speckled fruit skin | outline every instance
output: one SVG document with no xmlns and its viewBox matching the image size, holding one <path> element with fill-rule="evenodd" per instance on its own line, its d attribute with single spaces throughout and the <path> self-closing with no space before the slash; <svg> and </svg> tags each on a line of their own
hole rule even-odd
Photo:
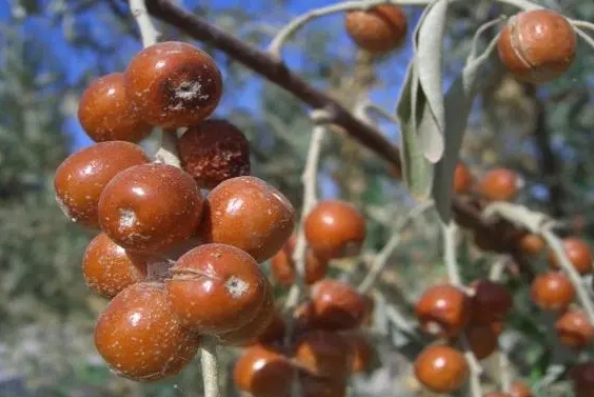
<svg viewBox="0 0 594 397">
<path fill-rule="evenodd" d="M 294 233 L 281 249 L 272 257 L 271 264 L 271 273 L 273 277 L 280 285 L 287 286 L 292 285 L 295 281 L 296 270 L 293 258 L 294 251 L 296 244 L 296 236 Z M 305 266 L 305 281 L 306 285 L 311 285 L 325 277 L 328 267 L 328 260 L 319 257 L 310 249 L 306 249 Z"/>
<path fill-rule="evenodd" d="M 178 141 L 178 150 L 183 169 L 195 178 L 200 188 L 212 189 L 223 181 L 234 177 L 250 175 L 250 153 L 249 142 L 241 131 L 235 126 L 226 120 L 214 119 L 209 119 L 194 127 L 189 128 Z"/>
<path fill-rule="evenodd" d="M 408 24 L 406 15 L 401 7 L 391 4 L 383 4 L 372 7 L 368 10 L 354 10 L 346 12 L 345 21 L 345 28 L 348 34 L 357 46 L 372 53 L 385 53 L 401 46 L 404 42 L 407 32 Z"/>
<path fill-rule="evenodd" d="M 312 376 L 306 373 L 299 374 L 299 381 L 303 397 L 345 397 L 347 393 L 347 382 L 344 380 L 329 379 Z"/>
<path fill-rule="evenodd" d="M 577 272 L 581 275 L 585 275 L 591 273 L 593 269 L 593 256 L 592 251 L 588 243 L 581 239 L 576 237 L 568 237 L 563 240 L 563 244 L 564 250 L 569 260 Z M 557 258 L 552 251 L 549 255 L 549 262 L 552 268 L 557 269 L 559 266 Z"/>
<path fill-rule="evenodd" d="M 574 29 L 564 16 L 552 10 L 542 9 L 518 13 L 510 18 L 501 33 L 498 43 L 499 56 L 502 62 L 513 75 L 519 80 L 537 84 L 551 81 L 563 75 L 572 64 L 576 56 L 577 39 Z"/>
<path fill-rule="evenodd" d="M 308 246 L 312 248 L 316 255 L 324 258 L 333 259 L 357 255 L 360 251 L 362 245 L 366 235 L 366 227 L 364 218 L 358 210 L 351 204 L 340 200 L 326 200 L 318 203 L 306 218 L 304 225 Z"/>
<path fill-rule="evenodd" d="M 580 349 L 584 348 L 590 344 L 594 338 L 594 327 L 590 322 L 586 313 L 580 310 L 569 310 L 558 318 L 555 324 L 555 330 L 562 344 L 570 348 L 576 349 Z"/>
<path fill-rule="evenodd" d="M 316 327 L 327 330 L 347 330 L 357 328 L 362 325 L 366 312 L 367 305 L 363 296 L 354 288 L 348 284 L 337 280 L 329 279 L 323 279 L 314 285 L 311 290 L 312 316 L 312 320 Z"/>
<path fill-rule="evenodd" d="M 427 347 L 418 355 L 414 365 L 414 372 L 418 381 L 426 387 L 436 393 L 449 393 L 460 389 L 467 379 L 469 371 L 467 363 L 462 353 L 455 349 L 444 345 L 433 345 Z"/>
<path fill-rule="evenodd" d="M 473 290 L 474 294 L 470 300 L 470 309 L 471 313 L 470 320 L 471 324 L 488 325 L 494 322 L 501 322 L 505 321 L 507 315 L 513 304 L 512 297 L 505 286 L 486 279 L 473 281 L 469 287 Z"/>
<path fill-rule="evenodd" d="M 478 360 L 482 360 L 494 353 L 498 345 L 498 336 L 491 325 L 474 325 L 468 327 L 464 332 L 473 353 Z"/>
<path fill-rule="evenodd" d="M 222 80 L 220 72 L 214 60 L 207 54 L 201 50 L 187 43 L 173 41 L 157 43 L 142 50 L 133 57 L 125 71 L 125 82 L 126 92 L 138 112 L 144 120 L 153 125 L 168 128 L 177 128 L 197 125 L 212 113 L 218 104 L 222 94 Z"/>
<path fill-rule="evenodd" d="M 300 366 L 311 374 L 319 377 L 337 380 L 344 380 L 350 375 L 353 363 L 354 355 L 347 340 L 338 333 L 321 330 L 314 330 L 304 334 L 296 341 L 294 351 L 294 359 Z"/>
<path fill-rule="evenodd" d="M 78 118 L 87 135 L 96 142 L 119 140 L 131 142 L 138 142 L 151 133 L 153 127 L 140 118 L 128 97 L 124 85 L 124 74 L 119 72 L 106 75 L 95 80 L 88 86 L 81 97 L 78 110 Z"/>
<path fill-rule="evenodd" d="M 235 365 L 233 375 L 234 382 L 238 389 L 250 393 L 254 396 L 263 397 L 289 397 L 291 388 L 292 381 L 296 375 L 296 369 L 283 354 L 274 349 L 260 345 L 255 345 L 245 350 Z"/>
<path fill-rule="evenodd" d="M 541 253 L 545 248 L 546 244 L 542 237 L 531 233 L 527 233 L 519 239 L 518 245 L 520 249 L 524 254 L 531 255 L 537 255 Z"/>
<path fill-rule="evenodd" d="M 145 279 L 147 272 L 147 263 L 129 255 L 126 250 L 116 244 L 103 233 L 101 233 L 94 238 L 88 245 L 84 253 L 82 263 L 84 281 L 90 289 L 97 294 L 106 298 L 110 299 L 114 297 L 121 291 L 129 286 Z"/>
<path fill-rule="evenodd" d="M 291 203 L 280 191 L 258 178 L 250 176 L 243 176 L 229 179 L 223 182 L 210 192 L 207 197 L 204 216 L 197 235 L 205 242 L 220 243 L 232 245 L 245 251 L 259 262 L 265 261 L 278 252 L 293 232 L 295 221 L 295 211 Z"/>
<path fill-rule="evenodd" d="M 519 175 L 513 171 L 503 168 L 496 168 L 486 173 L 479 182 L 477 188 L 479 193 L 484 199 L 492 201 L 512 201 L 517 196 L 521 182 Z"/>
<path fill-rule="evenodd" d="M 533 396 L 532 392 L 528 386 L 521 382 L 517 381 L 512 383 L 510 393 L 511 397 L 531 397 Z"/>
<path fill-rule="evenodd" d="M 57 169 L 54 179 L 54 187 L 58 203 L 68 218 L 77 223 L 93 229 L 99 229 L 98 210 L 98 203 L 105 186 L 120 172 L 133 166 L 150 162 L 149 158 L 139 146 L 132 143 L 120 141 L 98 143 L 74 153 L 64 160 Z"/>
<path fill-rule="evenodd" d="M 576 365 L 569 370 L 568 378 L 572 380 L 575 397 L 592 397 L 592 390 L 594 390 L 594 361 L 587 361 Z"/>
<path fill-rule="evenodd" d="M 470 313 L 469 299 L 460 289 L 448 284 L 440 284 L 429 288 L 425 291 L 416 304 L 415 310 L 421 329 L 427 333 L 439 337 L 454 337 L 459 334 L 468 322 Z"/>
<path fill-rule="evenodd" d="M 107 235 L 119 245 L 130 250 L 157 254 L 171 250 L 193 236 L 199 223 L 203 207 L 203 199 L 199 189 L 192 178 L 182 170 L 170 165 L 159 163 L 150 163 L 129 168 L 117 175 L 105 188 L 99 200 L 99 216 L 101 228 Z"/>
<path fill-rule="evenodd" d="M 202 334 L 219 334 L 236 330 L 252 320 L 270 297 L 272 287 L 255 260 L 243 251 L 235 247 L 223 244 L 204 244 L 189 251 L 180 257 L 170 270 L 171 278 L 166 281 L 167 292 L 174 310 L 184 324 L 193 330 Z"/>
<path fill-rule="evenodd" d="M 176 375 L 194 358 L 199 344 L 199 338 L 183 328 L 178 320 L 173 314 L 162 283 L 139 283 L 126 288 L 111 301 L 99 318 L 95 328 L 94 340 L 97 350 L 110 367 L 120 376 L 137 381 L 156 381 Z"/>
<path fill-rule="evenodd" d="M 575 297 L 575 290 L 570 280 L 563 273 L 552 271 L 543 274 L 539 274 L 533 281 L 531 288 L 531 297 L 534 303 L 543 310 L 552 311 L 563 311 L 568 307 Z"/>
<path fill-rule="evenodd" d="M 472 187 L 474 180 L 473 176 L 468 168 L 468 166 L 461 161 L 459 161 L 455 169 L 454 176 L 454 192 L 459 195 L 463 195 L 468 193 Z"/>
</svg>

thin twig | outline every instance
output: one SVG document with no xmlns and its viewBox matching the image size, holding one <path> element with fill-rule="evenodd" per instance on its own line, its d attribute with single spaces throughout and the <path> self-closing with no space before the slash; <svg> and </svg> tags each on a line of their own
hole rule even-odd
<svg viewBox="0 0 594 397">
<path fill-rule="evenodd" d="M 145 0 L 129 0 L 129 4 L 133 15 L 138 25 L 140 32 L 142 40 L 143 47 L 147 47 L 152 45 L 156 43 L 160 34 L 156 29 L 149 15 L 145 4 Z"/>
<path fill-rule="evenodd" d="M 201 363 L 204 387 L 204 397 L 220 397 L 219 378 L 219 368 L 217 352 L 217 342 L 215 338 L 209 337 L 204 337 L 201 346 Z"/>
<path fill-rule="evenodd" d="M 409 222 L 419 216 L 427 210 L 433 207 L 433 201 L 422 203 L 410 211 L 397 222 L 392 235 L 386 244 L 378 254 L 368 273 L 365 278 L 358 287 L 359 292 L 363 294 L 367 293 L 373 286 L 375 282 L 385 267 L 391 254 L 399 244 L 401 240 L 401 234 L 403 230 Z"/>
<path fill-rule="evenodd" d="M 444 250 L 444 258 L 449 279 L 451 284 L 457 287 L 463 287 L 458 267 L 456 254 L 457 240 L 457 235 L 458 227 L 453 221 L 448 224 L 442 223 Z"/>
<path fill-rule="evenodd" d="M 498 359 L 499 357 L 499 375 L 501 383 L 501 388 L 503 392 L 509 395 L 511 391 L 511 387 L 512 381 L 510 371 L 510 365 L 509 358 L 506 351 L 499 345 Z"/>
<path fill-rule="evenodd" d="M 574 28 L 577 35 L 581 37 L 590 47 L 594 49 L 594 39 L 588 34 L 579 27 L 586 27 L 582 24 L 575 25 L 578 21 L 574 21 Z M 588 24 L 589 29 L 592 24 Z M 580 22 L 584 23 L 582 22 L 584 21 L 579 21 Z"/>
<path fill-rule="evenodd" d="M 166 164 L 172 165 L 179 168 L 181 166 L 178 154 L 177 143 L 177 131 L 163 130 L 161 134 L 161 139 L 160 146 L 155 156 L 157 160 Z"/>
<path fill-rule="evenodd" d="M 462 335 L 460 339 L 461 339 L 461 344 L 463 348 L 464 355 L 468 364 L 469 370 L 469 380 L 470 392 L 472 397 L 483 397 L 480 379 L 482 372 L 482 367 L 473 353 L 467 338 L 465 335 Z"/>
</svg>

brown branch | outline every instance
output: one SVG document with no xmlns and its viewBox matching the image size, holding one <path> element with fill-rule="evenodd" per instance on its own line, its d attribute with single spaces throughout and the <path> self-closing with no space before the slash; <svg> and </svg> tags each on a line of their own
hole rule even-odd
<svg viewBox="0 0 594 397">
<path fill-rule="evenodd" d="M 222 51 L 235 60 L 291 93 L 313 108 L 327 111 L 335 125 L 339 126 L 363 145 L 399 170 L 401 166 L 398 148 L 390 143 L 384 136 L 373 127 L 360 121 L 350 112 L 328 95 L 312 86 L 306 81 L 289 70 L 285 64 L 268 53 L 241 41 L 199 17 L 174 4 L 169 0 L 146 0 L 148 11 L 155 17 L 176 27 L 193 38 L 206 43 Z M 502 237 L 498 231 L 480 218 L 480 212 L 459 198 L 453 198 L 453 211 L 459 217 L 465 218 L 465 227 L 484 230 L 513 256 L 528 281 L 533 275 L 529 265 L 515 247 L 515 242 Z"/>
</svg>

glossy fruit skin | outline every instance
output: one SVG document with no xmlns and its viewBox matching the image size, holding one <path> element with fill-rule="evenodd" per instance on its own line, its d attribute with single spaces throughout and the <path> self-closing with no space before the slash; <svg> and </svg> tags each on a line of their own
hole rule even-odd
<svg viewBox="0 0 594 397">
<path fill-rule="evenodd" d="M 510 393 L 511 397 L 531 397 L 533 396 L 532 392 L 528 386 L 521 382 L 517 381 L 512 383 Z"/>
<path fill-rule="evenodd" d="M 594 327 L 590 322 L 587 315 L 582 310 L 572 310 L 570 309 L 560 317 L 557 320 L 555 324 L 555 330 L 562 344 L 570 348 L 576 349 L 580 349 L 584 348 L 590 344 L 594 338 Z"/>
<path fill-rule="evenodd" d="M 185 326 L 201 334 L 220 334 L 236 330 L 252 320 L 270 297 L 272 292 L 271 286 L 255 260 L 243 251 L 235 247 L 223 244 L 204 244 L 193 249 L 181 256 L 170 270 L 171 278 L 166 281 L 166 288 L 173 309 Z"/>
<path fill-rule="evenodd" d="M 537 255 L 541 253 L 544 249 L 546 245 L 545 241 L 540 236 L 530 233 L 526 233 L 524 236 L 520 237 L 518 244 L 519 248 L 524 254 L 531 255 Z"/>
<path fill-rule="evenodd" d="M 407 32 L 408 24 L 406 15 L 401 7 L 391 4 L 382 4 L 372 7 L 367 10 L 352 10 L 347 12 L 345 18 L 345 28 L 349 36 L 357 46 L 371 53 L 385 53 L 400 47 L 404 42 Z"/>
<path fill-rule="evenodd" d="M 272 257 L 271 264 L 271 273 L 274 278 L 280 285 L 289 286 L 295 282 L 296 268 L 293 258 L 294 251 L 296 244 L 296 237 L 294 233 L 281 249 Z M 311 285 L 325 277 L 328 267 L 328 260 L 319 257 L 310 249 L 306 249 L 305 266 L 305 281 L 306 285 Z"/>
<path fill-rule="evenodd" d="M 585 275 L 591 273 L 593 269 L 593 256 L 592 251 L 588 243 L 581 239 L 576 237 L 570 237 L 563 239 L 563 247 L 566 255 L 573 266 L 580 275 Z M 556 269 L 559 267 L 557 258 L 552 251 L 549 256 L 549 262 L 552 268 Z"/>
<path fill-rule="evenodd" d="M 575 365 L 569 372 L 568 376 L 571 380 L 573 384 L 573 388 L 575 393 L 575 397 L 592 397 L 592 390 L 594 390 L 594 361 L 588 361 Z"/>
<path fill-rule="evenodd" d="M 304 334 L 296 341 L 293 355 L 296 362 L 304 369 L 314 376 L 331 379 L 339 381 L 344 380 L 350 375 L 353 364 L 354 353 L 351 349 L 348 341 L 338 333 L 321 330 L 314 330 Z"/>
<path fill-rule="evenodd" d="M 130 250 L 157 254 L 170 250 L 192 237 L 199 223 L 203 207 L 203 198 L 193 179 L 186 173 L 180 169 L 170 165 L 159 163 L 152 163 L 132 167 L 120 173 L 105 187 L 99 202 L 99 217 L 102 230 L 119 245 Z"/>
<path fill-rule="evenodd" d="M 455 349 L 444 345 L 433 345 L 427 347 L 418 355 L 414 365 L 414 372 L 416 377 L 419 382 L 432 391 L 438 393 L 449 393 L 461 388 L 468 378 L 469 371 L 467 363 L 462 353 Z"/>
<path fill-rule="evenodd" d="M 564 74 L 573 62 L 576 56 L 577 39 L 575 31 L 567 19 L 557 12 L 547 9 L 542 9 L 518 13 L 510 18 L 501 33 L 498 43 L 499 56 L 502 62 L 513 75 L 519 80 L 536 84 L 552 81 Z"/>
<path fill-rule="evenodd" d="M 366 235 L 366 227 L 364 218 L 358 210 L 351 204 L 340 200 L 326 200 L 318 203 L 306 218 L 304 225 L 306 239 L 309 247 L 311 247 L 315 254 L 323 258 L 334 259 L 357 255 L 360 251 L 362 245 Z"/>
<path fill-rule="evenodd" d="M 362 295 L 354 288 L 348 284 L 337 280 L 329 279 L 323 279 L 314 285 L 311 290 L 312 316 L 312 321 L 317 328 L 328 330 L 347 330 L 357 328 L 362 325 L 366 312 L 366 302 Z"/>
<path fill-rule="evenodd" d="M 573 300 L 575 296 L 575 290 L 570 280 L 563 273 L 552 271 L 537 276 L 534 280 L 531 287 L 531 297 L 534 303 L 543 310 L 552 311 L 562 311 L 566 309 Z"/>
<path fill-rule="evenodd" d="M 234 177 L 250 175 L 250 152 L 249 143 L 242 131 L 228 121 L 220 119 L 208 119 L 198 125 L 190 128 L 182 135 L 177 144 L 180 159 L 183 169 L 194 177 L 199 186 L 206 189 L 212 189 L 223 181 Z"/>
<path fill-rule="evenodd" d="M 241 344 L 243 346 L 249 346 L 257 344 L 276 346 L 282 346 L 286 331 L 286 325 L 284 320 L 279 311 L 275 309 L 268 324 L 264 330 L 258 335 L 256 337 L 246 341 Z"/>
<path fill-rule="evenodd" d="M 292 381 L 297 374 L 295 368 L 285 356 L 278 351 L 271 348 L 260 345 L 256 345 L 246 349 L 236 363 L 234 368 L 233 377 L 235 385 L 241 390 L 251 393 L 253 396 L 264 397 L 289 397 L 291 388 Z"/>
<path fill-rule="evenodd" d="M 88 86 L 81 97 L 78 110 L 78 118 L 87 135 L 96 142 L 120 140 L 137 143 L 151 133 L 153 127 L 144 121 L 137 113 L 127 95 L 124 84 L 124 74 L 118 72 L 106 75 L 95 80 Z"/>
<path fill-rule="evenodd" d="M 57 169 L 54 179 L 54 187 L 56 194 L 56 199 L 61 208 L 68 218 L 77 223 L 93 229 L 99 229 L 98 210 L 99 198 L 105 187 L 117 174 L 126 169 L 139 164 L 147 163 L 151 160 L 140 147 L 132 143 L 120 141 L 98 143 L 74 153 L 64 160 Z"/>
<path fill-rule="evenodd" d="M 469 193 L 474 181 L 473 175 L 471 173 L 466 164 L 461 161 L 459 161 L 455 169 L 454 176 L 454 193 L 458 195 L 463 195 Z"/>
<path fill-rule="evenodd" d="M 291 203 L 280 191 L 258 178 L 250 176 L 243 176 L 229 179 L 221 183 L 209 193 L 202 221 L 197 235 L 205 242 L 229 244 L 244 250 L 259 262 L 265 261 L 278 252 L 293 232 L 295 221 L 295 210 Z"/>
<path fill-rule="evenodd" d="M 343 380 L 338 380 L 325 378 L 321 378 L 309 375 L 305 373 L 299 375 L 299 380 L 301 391 L 303 397 L 345 397 L 347 393 L 347 382 Z"/>
<path fill-rule="evenodd" d="M 428 288 L 419 299 L 416 305 L 415 310 L 421 329 L 425 332 L 432 335 L 440 337 L 454 337 L 459 334 L 468 322 L 470 313 L 469 299 L 460 289 L 448 284 L 440 284 Z"/>
<path fill-rule="evenodd" d="M 483 198 L 490 201 L 512 201 L 517 195 L 521 184 L 521 180 L 518 174 L 511 170 L 503 168 L 496 168 L 486 173 L 479 182 L 477 187 L 478 191 Z"/>
<path fill-rule="evenodd" d="M 505 286 L 485 279 L 475 281 L 468 286 L 474 291 L 474 295 L 470 300 L 470 309 L 471 313 L 470 320 L 472 324 L 488 325 L 494 322 L 504 322 L 507 314 L 512 307 L 513 303 L 512 297 Z"/>
<path fill-rule="evenodd" d="M 126 92 L 140 116 L 150 124 L 170 129 L 197 125 L 209 116 L 214 110 L 218 104 L 222 94 L 222 78 L 219 70 L 214 60 L 207 54 L 196 47 L 184 42 L 169 41 L 158 43 L 143 49 L 133 57 L 124 73 Z"/>
<path fill-rule="evenodd" d="M 111 301 L 99 318 L 95 328 L 94 339 L 97 350 L 110 367 L 120 376 L 137 381 L 155 381 L 176 375 L 194 358 L 199 344 L 199 338 L 183 328 L 178 320 L 173 314 L 162 283 L 138 283 L 126 288 Z"/>
<path fill-rule="evenodd" d="M 478 360 L 482 360 L 492 355 L 498 347 L 498 335 L 491 325 L 474 325 L 467 328 L 464 333 L 465 334 L 472 351 Z"/>
<path fill-rule="evenodd" d="M 97 294 L 106 298 L 111 299 L 124 289 L 129 286 L 145 279 L 147 274 L 147 265 L 146 261 L 140 260 L 133 256 L 129 256 L 126 250 L 116 244 L 103 233 L 101 233 L 94 238 L 88 245 L 85 250 L 82 263 L 84 281 L 90 289 Z"/>
</svg>

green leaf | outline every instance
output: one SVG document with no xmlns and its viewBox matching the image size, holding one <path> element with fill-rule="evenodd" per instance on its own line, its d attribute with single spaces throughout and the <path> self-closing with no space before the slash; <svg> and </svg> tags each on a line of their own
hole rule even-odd
<svg viewBox="0 0 594 397">
<path fill-rule="evenodd" d="M 442 85 L 443 39 L 447 20 L 448 0 L 438 0 L 426 7 L 425 13 L 417 26 L 415 34 L 415 60 L 418 71 L 420 85 L 427 102 L 429 112 L 427 117 L 418 132 L 418 138 L 425 157 L 434 164 L 443 157 L 444 147 L 444 130 L 445 120 L 444 97 Z"/>
<path fill-rule="evenodd" d="M 459 154 L 472 105 L 477 92 L 482 88 L 482 84 L 489 80 L 489 75 L 493 72 L 488 66 L 501 67 L 496 49 L 497 36 L 489 45 L 485 52 L 478 57 L 469 61 L 462 72 L 449 89 L 445 97 L 445 151 L 442 159 L 434 167 L 434 182 L 432 194 L 437 210 L 442 221 L 449 222 L 451 215 L 451 207 L 452 189 L 455 169 L 459 158 Z"/>
</svg>

